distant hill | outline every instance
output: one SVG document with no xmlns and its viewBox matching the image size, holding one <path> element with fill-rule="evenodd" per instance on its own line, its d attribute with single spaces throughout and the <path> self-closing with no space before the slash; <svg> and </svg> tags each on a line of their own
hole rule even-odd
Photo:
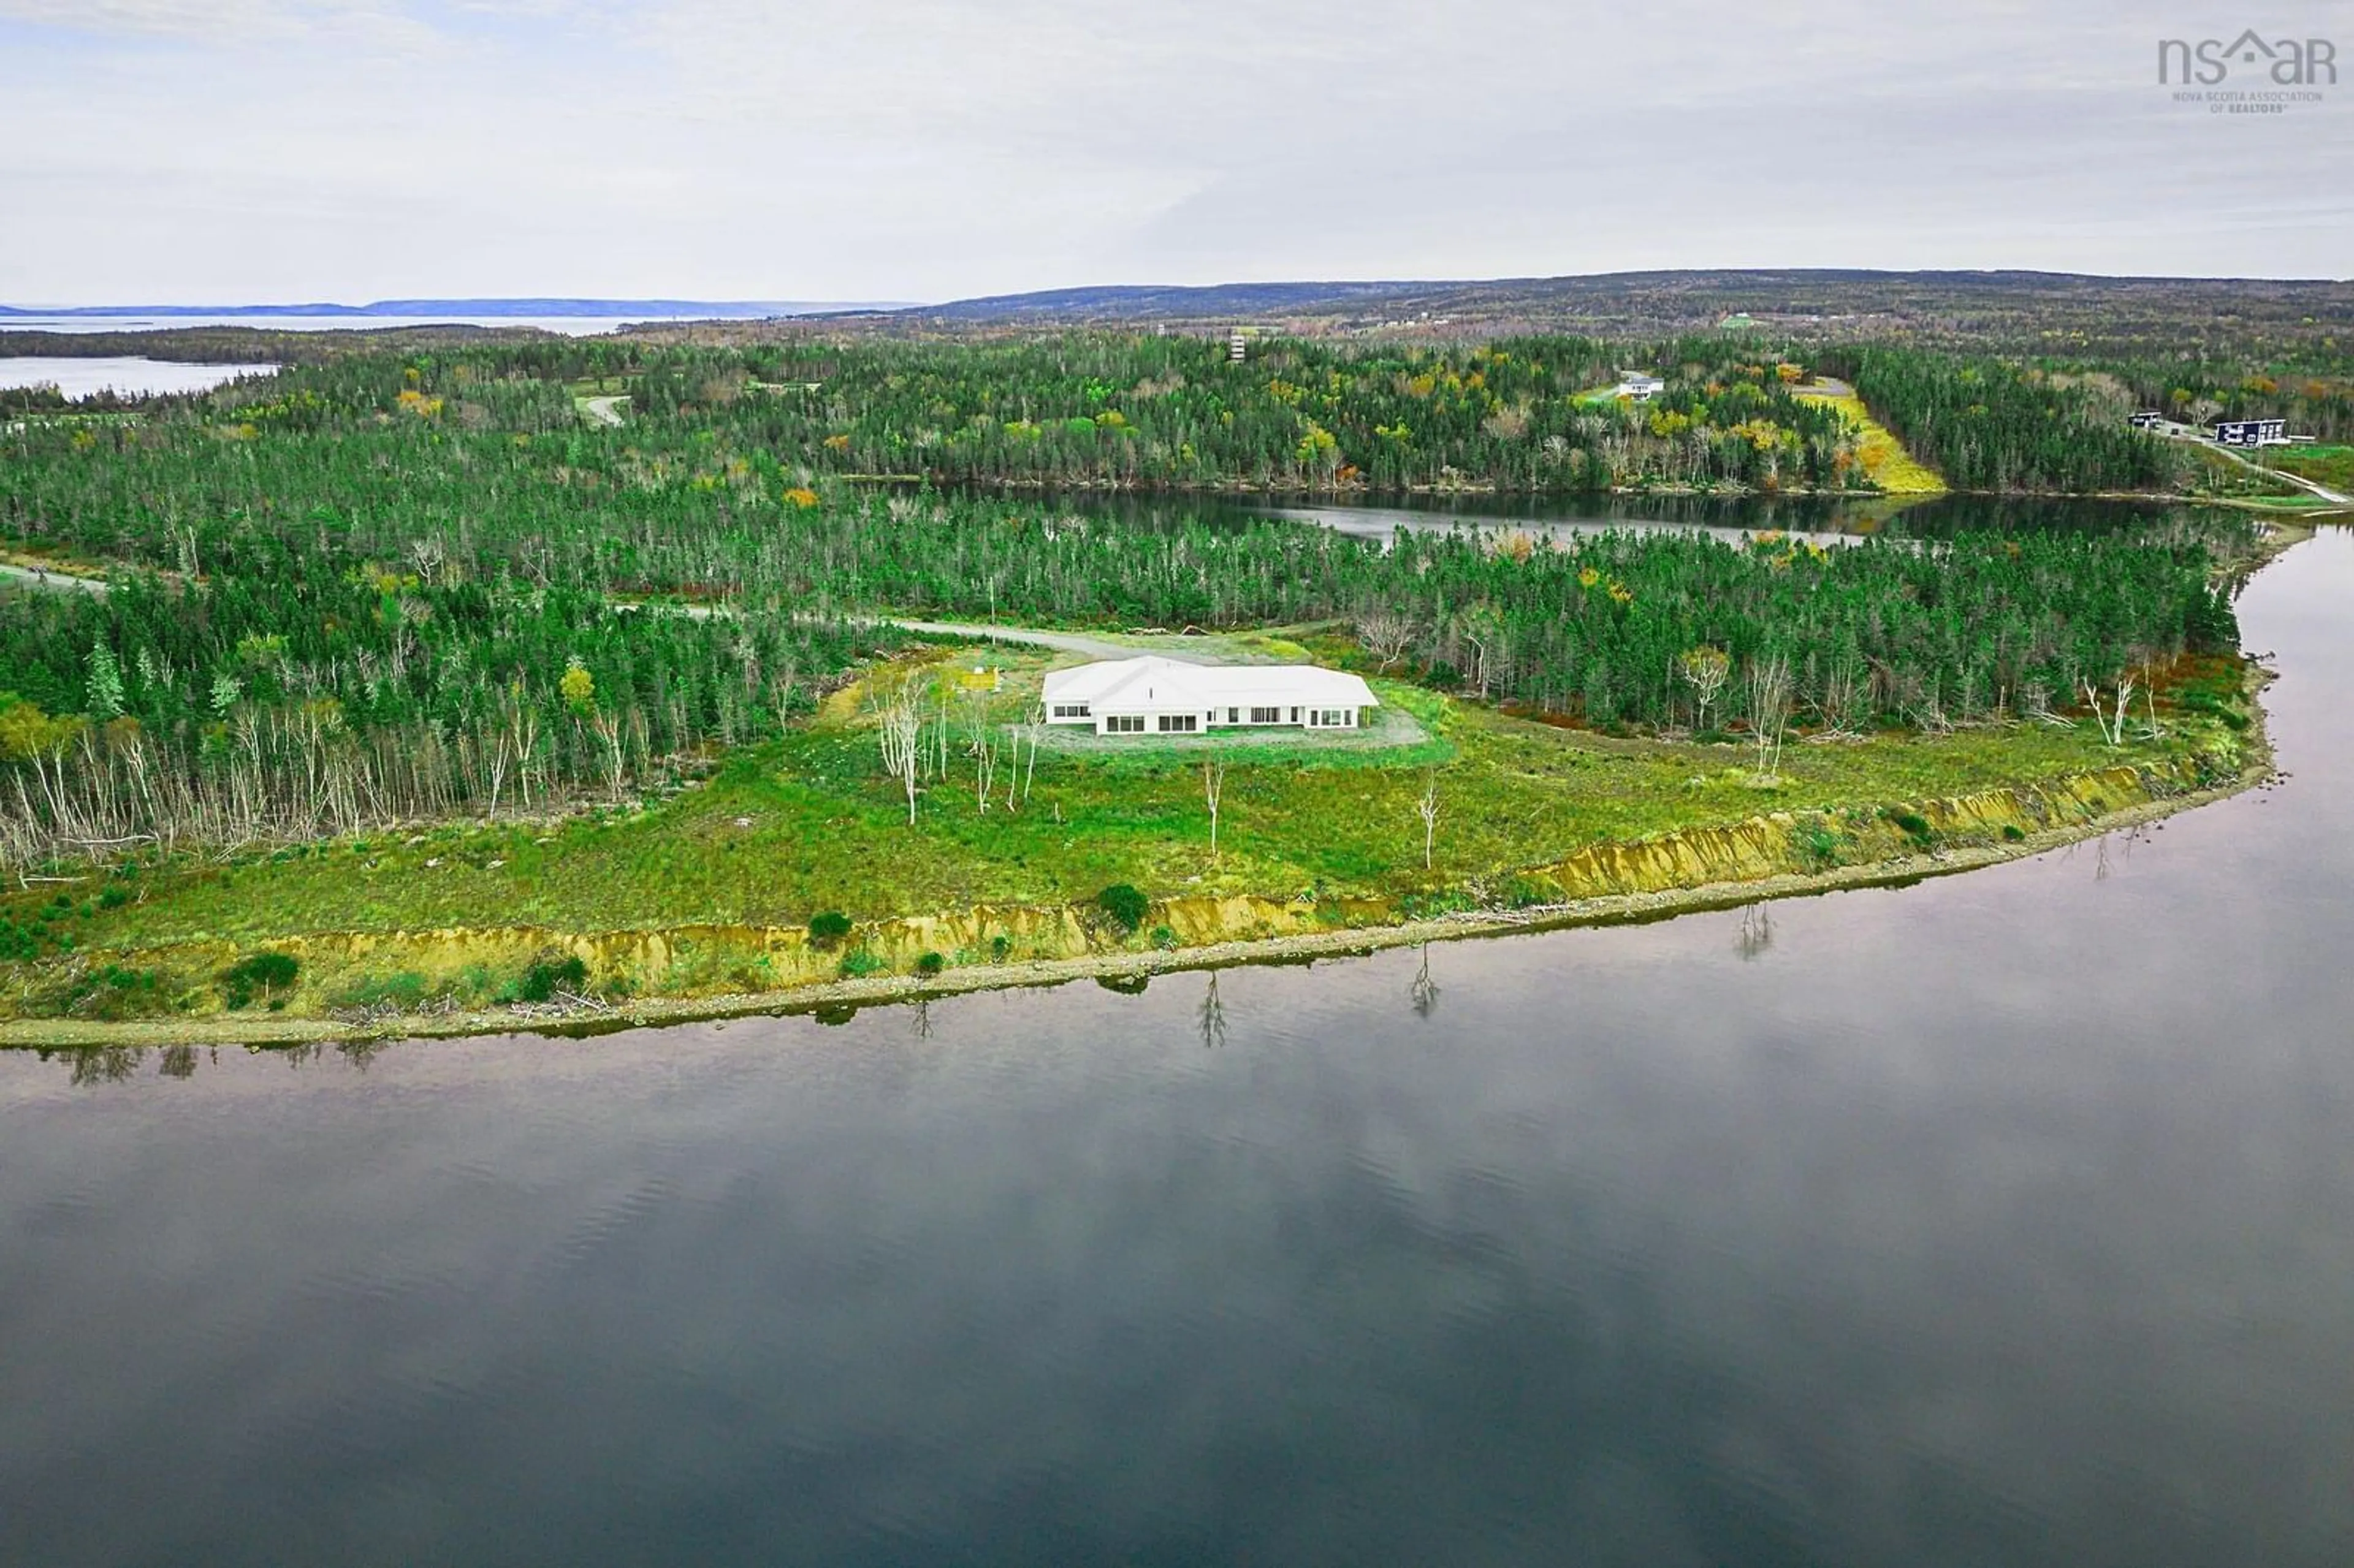
<svg viewBox="0 0 2354 1568">
<path fill-rule="evenodd" d="M 2120 327 L 2132 334 L 2164 323 L 2274 323 L 2294 330 L 2354 316 L 2354 284 L 2347 281 L 2098 276 L 2018 270 L 1891 271 L 1840 268 L 1647 271 L 1496 280 L 1260 282 L 1188 287 L 1141 285 L 1065 289 L 963 300 L 897 312 L 894 319 L 955 328 L 1135 324 L 1204 327 L 1261 323 L 1299 330 L 1421 329 L 1462 332 L 1564 330 L 1607 333 L 1709 330 L 1728 320 L 1791 331 L 1919 330 L 1938 333 L 2037 326 L 2103 335 Z"/>
<path fill-rule="evenodd" d="M 1481 284 L 1399 281 L 1316 281 L 1235 283 L 1205 286 L 1119 285 L 1085 287 L 971 298 L 929 307 L 909 307 L 910 312 L 949 319 L 993 320 L 1034 317 L 1121 319 L 1228 314 L 1245 316 L 1284 311 L 1322 312 L 1340 307 L 1391 301 Z"/>
<path fill-rule="evenodd" d="M 1772 339 L 1811 341 L 1873 336 L 2050 351 L 2170 352 L 2224 344 L 2276 344 L 2344 334 L 2354 322 L 2354 283 L 2346 281 L 2118 277 L 2015 270 L 1890 271 L 1857 269 L 1717 269 L 1482 280 L 1284 281 L 1196 285 L 1132 284 L 1064 288 L 920 305 L 889 302 L 548 298 L 382 300 L 361 305 L 318 302 L 219 307 L 101 305 L 51 312 L 0 305 L 0 331 L 16 354 L 140 353 L 132 337 L 171 338 L 175 351 L 210 360 L 239 354 L 290 360 L 344 351 L 339 334 L 272 328 L 274 318 L 318 317 L 376 339 L 401 319 L 478 323 L 410 330 L 429 334 L 494 333 L 552 318 L 608 318 L 637 323 L 642 341 L 738 344 L 822 335 L 987 337 L 1083 327 L 1219 334 L 1236 324 L 1288 332 L 1456 339 L 1544 332 L 1638 338 L 1755 328 Z M 88 324 L 44 334 L 38 318 L 145 319 L 100 340 Z M 236 326 L 196 326 L 201 317 L 244 317 Z"/>
</svg>

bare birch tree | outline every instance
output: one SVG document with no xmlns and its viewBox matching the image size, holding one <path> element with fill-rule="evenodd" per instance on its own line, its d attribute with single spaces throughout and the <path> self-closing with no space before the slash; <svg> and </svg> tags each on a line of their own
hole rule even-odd
<svg viewBox="0 0 2354 1568">
<path fill-rule="evenodd" d="M 1361 615 L 1356 620 L 1356 630 L 1361 644 L 1381 660 L 1380 670 L 1385 673 L 1400 661 L 1416 633 L 1415 624 L 1409 617 L 1389 609 L 1378 609 Z"/>
<path fill-rule="evenodd" d="M 1028 800 L 1034 781 L 1037 754 L 1045 717 L 1045 709 L 1043 698 L 1033 707 L 1029 721 L 1031 729 L 1028 766 L 1024 773 L 1022 792 L 1024 800 Z"/>
<path fill-rule="evenodd" d="M 975 762 L 976 801 L 979 811 L 984 815 L 988 810 L 1000 756 L 989 722 L 987 695 L 978 690 L 966 693 L 967 723 L 969 735 L 968 752 Z"/>
<path fill-rule="evenodd" d="M 2083 681 L 2083 689 L 2094 715 L 2096 730 L 2111 747 L 2121 746 L 2131 698 L 2136 689 L 2136 680 L 2121 673 L 2116 677 L 2115 710 L 2113 714 L 2105 710 L 2098 687 L 2089 680 Z"/>
<path fill-rule="evenodd" d="M 1787 657 L 1777 654 L 1750 661 L 1746 681 L 1750 721 L 1757 751 L 1757 778 L 1762 781 L 1776 779 L 1792 701 L 1792 683 Z"/>
<path fill-rule="evenodd" d="M 1679 673 L 1693 692 L 1697 713 L 1695 731 L 1706 731 L 1708 711 L 1726 683 L 1731 671 L 1731 657 L 1722 650 L 1712 646 L 1702 645 L 1688 650 L 1677 659 Z"/>
<path fill-rule="evenodd" d="M 1416 813 L 1425 827 L 1425 869 L 1431 869 L 1433 863 L 1436 824 L 1441 812 L 1437 772 L 1426 774 L 1425 787 L 1416 804 Z"/>
<path fill-rule="evenodd" d="M 907 799 L 909 826 L 916 825 L 917 803 L 922 763 L 922 721 L 919 695 L 911 684 L 902 686 L 878 712 L 878 743 L 885 773 L 902 783 Z"/>
<path fill-rule="evenodd" d="M 1204 760 L 1202 773 L 1204 797 L 1210 819 L 1210 851 L 1214 862 L 1218 858 L 1218 838 L 1222 794 L 1227 766 L 1224 758 Z"/>
</svg>

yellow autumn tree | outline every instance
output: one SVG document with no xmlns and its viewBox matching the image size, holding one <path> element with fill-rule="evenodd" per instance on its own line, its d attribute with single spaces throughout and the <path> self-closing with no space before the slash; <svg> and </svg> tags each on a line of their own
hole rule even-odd
<svg viewBox="0 0 2354 1568">
<path fill-rule="evenodd" d="M 585 717 L 593 710 L 596 694 L 594 678 L 577 655 L 567 661 L 567 668 L 559 683 L 559 693 L 566 705 L 578 715 Z"/>
</svg>

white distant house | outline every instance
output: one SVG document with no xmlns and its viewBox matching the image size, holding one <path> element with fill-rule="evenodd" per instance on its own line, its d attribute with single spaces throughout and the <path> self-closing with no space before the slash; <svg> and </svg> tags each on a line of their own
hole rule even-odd
<svg viewBox="0 0 2354 1568">
<path fill-rule="evenodd" d="M 1044 679 L 1044 699 L 1049 726 L 1087 726 L 1098 734 L 1197 734 L 1214 729 L 1278 726 L 1309 729 L 1355 729 L 1366 723 L 1366 711 L 1380 705 L 1365 682 L 1358 675 L 1305 665 L 1205 665 L 1148 655 L 1052 672 Z"/>
<path fill-rule="evenodd" d="M 1665 384 L 1661 378 L 1640 373 L 1627 373 L 1610 394 L 1613 397 L 1623 397 L 1645 402 L 1664 389 Z"/>
</svg>

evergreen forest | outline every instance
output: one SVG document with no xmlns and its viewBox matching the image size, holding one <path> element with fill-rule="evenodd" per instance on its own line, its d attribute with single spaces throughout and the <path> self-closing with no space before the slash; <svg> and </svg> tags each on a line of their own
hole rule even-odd
<svg viewBox="0 0 2354 1568">
<path fill-rule="evenodd" d="M 1013 345 L 877 344 L 680 350 L 598 339 L 343 357 L 101 420 L 29 412 L 0 433 L 0 534 L 18 559 L 104 566 L 108 592 L 17 588 L 0 598 L 0 851 L 17 868 L 66 854 L 303 837 L 431 816 L 527 812 L 647 790 L 790 724 L 854 666 L 904 640 L 875 616 L 906 614 L 1120 628 L 1342 622 L 1377 668 L 1564 721 L 1611 728 L 1739 726 L 1769 703 L 1829 733 L 2041 715 L 2129 671 L 2237 642 L 2212 546 L 2243 524 L 2190 518 L 2119 532 L 1978 530 L 1828 543 L 1670 531 L 1596 533 L 1562 544 L 1469 530 L 1363 541 L 1302 521 L 1204 514 L 1142 526 L 1006 484 L 1332 484 L 1344 470 L 1389 487 L 1465 474 L 1501 485 L 1589 487 L 1638 474 L 1846 483 L 1850 439 L 1830 409 L 1790 396 L 1801 366 L 1691 355 L 1649 404 L 1591 396 L 1627 355 L 1581 339 L 1514 340 L 1449 352 L 1278 343 L 1236 365 L 1220 342 L 1077 334 Z M 1868 353 L 1839 364 L 1883 417 L 1956 475 L 2050 488 L 2162 480 L 2141 438 L 2068 443 L 2066 391 L 1997 366 Z M 619 398 L 610 425 L 580 407 L 586 395 Z"/>
</svg>

